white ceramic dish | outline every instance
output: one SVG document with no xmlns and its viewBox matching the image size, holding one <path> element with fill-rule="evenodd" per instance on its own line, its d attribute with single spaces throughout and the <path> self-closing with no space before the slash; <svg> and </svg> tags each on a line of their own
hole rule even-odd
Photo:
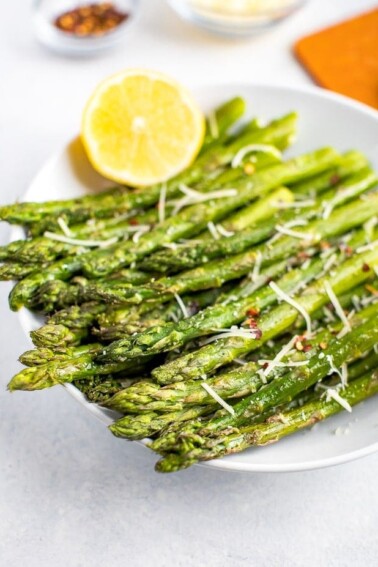
<svg viewBox="0 0 378 567">
<path fill-rule="evenodd" d="M 338 95 L 316 88 L 295 88 L 266 85 L 240 84 L 227 84 L 196 89 L 195 94 L 204 111 L 237 94 L 248 100 L 250 114 L 266 120 L 292 110 L 298 111 L 300 116 L 299 133 L 298 139 L 290 153 L 297 154 L 330 144 L 341 151 L 354 147 L 366 153 L 378 170 L 378 113 L 363 105 Z M 207 462 L 205 466 L 219 469 L 258 472 L 280 472 L 312 469 L 338 464 L 367 455 L 378 450 L 378 421 L 377 398 L 373 398 L 354 409 L 352 415 L 345 412 L 318 425 L 311 430 L 299 433 L 268 447 L 253 449 L 215 461 Z M 58 198 L 67 198 L 109 186 L 108 182 L 94 172 L 87 161 L 79 141 L 75 140 L 47 163 L 37 176 L 23 199 L 40 201 Z M 71 385 L 65 388 L 91 412 L 107 424 L 111 422 L 113 414 L 93 404 L 87 403 L 81 393 Z M 26 334 L 40 325 L 38 317 L 23 309 L 20 313 L 20 322 Z M 21 229 L 14 229 L 12 239 L 24 237 Z"/>
</svg>

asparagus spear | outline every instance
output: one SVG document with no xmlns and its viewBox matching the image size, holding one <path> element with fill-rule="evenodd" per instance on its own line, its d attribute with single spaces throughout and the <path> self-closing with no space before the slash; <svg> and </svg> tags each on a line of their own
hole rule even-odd
<svg viewBox="0 0 378 567">
<path fill-rule="evenodd" d="M 99 277 L 114 272 L 136 260 L 142 258 L 165 244 L 202 231 L 208 222 L 219 220 L 234 210 L 244 205 L 258 195 L 263 194 L 285 182 L 303 178 L 327 167 L 336 159 L 337 155 L 332 149 L 323 149 L 262 171 L 256 174 L 252 185 L 244 182 L 242 187 L 238 189 L 235 197 L 218 200 L 189 207 L 176 216 L 162 223 L 148 234 L 141 237 L 139 243 L 130 248 L 130 244 L 126 243 L 109 248 L 101 253 L 97 251 L 74 257 L 69 257 L 50 265 L 48 270 L 43 270 L 37 274 L 33 274 L 17 284 L 13 289 L 9 299 L 10 306 L 14 311 L 26 304 L 41 284 L 46 280 L 67 279 L 82 269 L 89 275 Z"/>
<path fill-rule="evenodd" d="M 135 215 L 119 215 L 114 218 L 94 219 L 81 224 L 69 226 L 70 236 L 59 234 L 61 228 L 57 221 L 63 222 L 64 218 L 49 217 L 37 225 L 32 225 L 31 234 L 38 237 L 25 240 L 14 241 L 0 248 L 0 259 L 9 262 L 18 262 L 15 266 L 8 264 L 0 268 L 0 279 L 19 279 L 40 268 L 40 263 L 47 263 L 65 255 L 83 253 L 90 250 L 86 243 L 94 247 L 103 248 L 114 240 L 124 241 L 134 233 L 146 228 L 148 230 L 159 222 L 158 210 L 154 208 L 141 214 Z M 205 192 L 221 188 L 237 180 L 249 178 L 250 173 L 245 173 L 242 168 L 238 167 L 227 170 L 196 185 L 196 191 Z M 254 164 L 254 170 L 275 163 L 269 154 L 261 154 Z M 255 204 L 255 219 L 263 218 L 269 214 L 269 203 Z M 286 201 L 292 197 L 288 190 L 282 189 L 277 191 L 276 200 Z M 169 217 L 175 206 L 173 201 L 165 204 L 165 215 Z M 252 212 L 245 211 L 244 220 L 250 218 L 249 224 L 253 223 Z M 46 231 L 52 232 L 51 236 L 38 236 Z M 242 218 L 237 222 L 242 229 Z M 62 242 L 58 240 L 63 236 Z"/>
<path fill-rule="evenodd" d="M 241 368 L 222 373 L 206 381 L 206 385 L 210 388 L 212 395 L 203 386 L 203 382 L 193 381 L 184 384 L 177 383 L 169 387 L 160 388 L 154 383 L 141 381 L 117 393 L 103 402 L 105 406 L 123 413 L 129 414 L 118 420 L 112 425 L 112 430 L 118 436 L 126 437 L 130 439 L 140 439 L 151 436 L 172 424 L 171 429 L 177 427 L 177 421 L 181 422 L 193 419 L 189 411 L 193 407 L 199 416 L 211 414 L 211 410 L 218 402 L 213 396 L 219 396 L 222 401 L 228 400 L 228 405 L 234 405 L 237 399 L 257 392 L 266 384 L 282 376 L 286 371 L 284 367 L 275 368 L 263 379 L 259 365 L 254 362 L 249 362 Z M 332 340 L 336 327 L 332 330 L 322 330 L 315 335 L 307 345 L 311 348 L 309 353 L 299 352 L 283 357 L 282 364 L 295 367 L 307 364 L 311 357 L 319 356 L 319 344 L 323 350 L 328 341 Z M 374 353 L 369 356 L 362 367 L 360 360 L 349 372 L 348 379 L 352 380 L 368 370 L 376 367 L 378 356 Z M 351 321 L 351 325 L 355 326 L 369 320 L 372 310 L 371 306 L 364 314 L 360 313 Z M 269 356 L 277 354 L 276 347 Z"/>
<path fill-rule="evenodd" d="M 327 190 L 331 187 L 337 185 L 350 175 L 353 174 L 369 165 L 367 158 L 357 150 L 350 150 L 342 155 L 337 163 L 330 168 L 328 170 L 308 179 L 295 183 L 290 186 L 291 190 L 297 195 L 303 198 L 313 198 Z"/>
<path fill-rule="evenodd" d="M 218 222 L 235 210 L 245 205 L 257 197 L 261 197 L 269 191 L 291 180 L 303 178 L 313 172 L 322 170 L 336 158 L 334 150 L 327 148 L 257 172 L 249 181 L 242 180 L 234 185 L 235 196 L 210 201 L 190 206 L 180 212 L 173 218 L 168 219 L 140 238 L 138 245 L 131 249 L 123 245 L 112 251 L 110 249 L 83 256 L 83 270 L 92 277 L 99 277 L 110 273 L 122 266 L 136 260 L 140 260 L 144 257 L 160 248 L 165 244 L 200 233 L 207 227 L 209 222 Z"/>
<path fill-rule="evenodd" d="M 32 224 L 40 221 L 47 215 L 53 214 L 58 216 L 64 214 L 71 222 L 81 222 L 89 218 L 102 218 L 113 215 L 115 210 L 120 214 L 136 209 L 146 208 L 158 202 L 161 191 L 161 184 L 131 191 L 119 187 L 108 192 L 65 201 L 51 201 L 43 203 L 21 203 L 0 208 L 0 219 L 17 224 Z M 177 195 L 180 184 L 193 184 L 203 177 L 204 172 L 214 171 L 220 166 L 229 164 L 237 152 L 246 145 L 253 143 L 271 143 L 273 134 L 273 143 L 288 136 L 295 129 L 296 115 L 293 114 L 273 122 L 265 128 L 257 131 L 247 132 L 228 146 L 221 144 L 209 147 L 207 151 L 194 162 L 194 164 L 178 175 L 167 182 L 167 197 L 171 198 Z"/>
<path fill-rule="evenodd" d="M 145 371 L 146 366 L 152 357 L 146 357 L 134 360 L 132 364 L 129 362 L 117 364 L 103 365 L 99 365 L 93 362 L 93 356 L 87 353 L 72 359 L 68 359 L 55 362 L 50 361 L 45 364 L 26 368 L 13 377 L 8 386 L 9 391 L 20 390 L 28 390 L 30 391 L 48 388 L 58 384 L 70 383 L 76 380 L 91 379 L 95 376 L 106 376 L 117 373 L 137 375 Z"/>
<path fill-rule="evenodd" d="M 354 360 L 373 347 L 378 339 L 378 328 L 373 319 L 358 326 L 340 340 L 335 338 L 329 344 L 322 357 L 312 357 L 307 366 L 300 367 L 278 378 L 261 389 L 256 393 L 248 396 L 233 406 L 233 415 L 228 414 L 213 418 L 205 423 L 199 421 L 185 424 L 175 433 L 163 436 L 150 446 L 155 450 L 175 453 L 185 462 L 189 456 L 196 455 L 196 461 L 201 458 L 201 447 L 211 438 L 214 443 L 228 431 L 232 428 L 238 428 L 248 425 L 250 419 L 261 414 L 268 409 L 279 405 L 292 399 L 301 392 L 309 388 L 333 372 L 335 367 L 340 367 L 343 363 Z M 180 439 L 185 439 L 184 443 L 180 443 Z"/>
<path fill-rule="evenodd" d="M 262 338 L 258 340 L 233 337 L 219 340 L 214 343 L 204 346 L 194 353 L 190 353 L 155 369 L 151 372 L 155 380 L 161 384 L 168 384 L 173 382 L 199 378 L 203 375 L 208 375 L 220 367 L 239 357 L 249 353 L 257 349 L 267 341 L 281 334 L 290 328 L 297 320 L 299 316 L 297 309 L 285 302 L 266 314 L 259 319 L 259 328 L 262 334 Z M 368 280 L 378 264 L 378 246 L 374 246 L 373 250 L 357 254 L 337 267 L 331 277 L 322 277 L 302 292 L 300 296 L 294 298 L 297 304 L 311 316 L 315 311 L 330 302 L 324 286 L 328 282 L 336 294 L 341 294 Z M 364 265 L 369 267 L 369 271 L 364 271 Z"/>
<path fill-rule="evenodd" d="M 59 237 L 66 236 L 67 241 L 61 241 L 45 236 L 39 236 L 30 239 L 14 241 L 0 248 L 0 260 L 15 261 L 27 264 L 31 263 L 38 264 L 52 261 L 59 257 L 72 254 L 83 253 L 89 250 L 88 246 L 73 243 L 69 241 L 92 242 L 93 247 L 97 243 L 98 247 L 102 247 L 113 240 L 124 240 L 143 227 L 147 229 L 158 222 L 158 213 L 155 208 L 142 214 L 131 216 L 118 215 L 113 218 L 109 218 L 97 220 L 93 219 L 83 224 L 69 226 L 69 236 L 62 233 L 57 218 L 53 217 L 51 221 L 44 221 L 43 229 L 34 228 L 35 234 L 48 230 Z M 60 222 L 64 219 L 59 216 Z"/>
<path fill-rule="evenodd" d="M 201 447 L 189 450 L 184 456 L 171 453 L 157 463 L 156 470 L 160 472 L 174 472 L 192 465 L 199 461 L 215 459 L 231 454 L 239 452 L 251 447 L 261 446 L 273 443 L 286 436 L 311 426 L 325 419 L 342 411 L 343 407 L 335 400 L 321 397 L 286 412 L 281 412 L 275 416 L 271 417 L 265 422 L 242 427 L 229 432 L 225 432 L 223 436 L 219 435 L 216 439 L 205 439 Z M 343 391 L 342 398 L 352 407 L 374 395 L 378 392 L 378 372 L 373 370 L 348 385 Z"/>
<path fill-rule="evenodd" d="M 259 327 L 262 333 L 262 340 L 236 339 L 220 340 L 211 347 L 211 356 L 209 356 L 209 346 L 205 347 L 194 353 L 177 359 L 167 364 L 153 369 L 152 374 L 157 381 L 162 384 L 193 378 L 198 378 L 221 366 L 234 360 L 237 356 L 249 353 L 262 345 L 268 340 L 282 333 L 293 325 L 298 317 L 298 311 L 286 303 L 261 317 Z M 10 388 L 15 389 L 39 389 L 67 381 L 118 372 L 131 367 L 133 359 L 115 363 L 99 364 L 93 360 L 92 356 L 86 355 L 74 360 L 27 369 L 21 372 L 11 381 Z M 330 284 L 336 293 L 341 293 L 350 289 L 367 280 L 378 263 L 378 246 L 374 251 L 364 252 L 341 265 L 330 280 Z M 329 301 L 328 296 L 323 287 L 328 278 L 321 278 L 304 292 L 296 302 L 311 314 Z M 135 359 L 137 361 L 150 360 L 151 356 L 147 355 Z M 364 269 L 365 265 L 369 265 L 369 273 Z M 190 361 L 188 366 L 188 356 Z"/>
<path fill-rule="evenodd" d="M 137 322 L 149 326 L 172 320 L 179 320 L 183 313 L 175 300 L 165 306 L 159 305 L 155 306 L 147 305 L 123 309 L 115 309 L 103 304 L 93 303 L 86 303 L 72 306 L 56 313 L 50 317 L 45 325 L 31 333 L 33 343 L 39 347 L 58 348 L 78 345 L 83 338 L 87 338 L 91 333 L 105 340 L 113 340 L 114 335 L 116 339 L 126 334 L 128 325 Z M 219 290 L 208 290 L 201 293 L 183 298 L 189 313 L 194 314 L 200 309 L 213 303 L 219 294 Z M 100 328 L 97 329 L 91 328 L 96 322 Z"/>
<path fill-rule="evenodd" d="M 127 195 L 128 189 L 124 187 L 115 187 L 100 193 L 90 194 L 75 199 L 63 200 L 49 201 L 42 203 L 18 203 L 11 205 L 0 207 L 0 219 L 13 224 L 21 224 L 25 225 L 40 221 L 43 216 L 53 214 L 58 216 L 61 214 L 74 214 L 81 219 L 86 217 L 85 212 L 93 210 L 105 211 L 109 206 L 113 210 Z"/>
<path fill-rule="evenodd" d="M 41 285 L 27 303 L 28 308 L 49 313 L 75 304 L 82 303 L 87 300 L 85 293 L 85 289 L 91 283 L 86 278 L 77 276 L 68 282 L 57 280 L 53 280 L 47 281 Z M 110 276 L 106 279 L 106 286 L 110 289 L 121 289 L 130 288 L 134 285 L 140 285 L 146 282 L 150 279 L 150 275 L 138 270 L 130 269 L 124 269 L 117 273 Z"/>
<path fill-rule="evenodd" d="M 62 350 L 53 349 L 45 347 L 40 348 L 27 351 L 19 357 L 19 361 L 26 366 L 32 367 L 35 366 L 40 366 L 49 363 L 49 362 L 64 361 L 71 359 L 78 358 L 85 354 L 94 355 L 100 352 L 103 347 L 100 343 L 92 343 L 92 344 L 75 347 L 66 347 Z"/>
<path fill-rule="evenodd" d="M 53 385 L 80 379 L 85 379 L 97 375 L 105 375 L 134 367 L 133 362 L 138 366 L 138 361 L 150 361 L 151 355 L 145 355 L 121 363 L 99 364 L 94 359 L 94 355 L 89 352 L 82 353 L 79 349 L 79 356 L 74 359 L 67 359 L 50 364 L 41 365 L 21 371 L 11 382 L 10 389 L 40 389 L 49 387 Z M 77 328 L 69 329 L 61 325 L 45 325 L 44 327 L 31 333 L 34 344 L 40 347 L 63 347 L 68 344 L 74 346 L 79 344 L 83 338 L 87 337 L 87 328 Z M 25 360 L 32 360 L 33 355 L 36 360 L 43 360 L 48 351 L 44 350 L 40 353 L 32 354 L 28 352 Z M 94 344 L 94 353 L 98 345 Z M 91 345 L 86 345 L 87 349 L 91 349 Z"/>
<path fill-rule="evenodd" d="M 225 141 L 228 130 L 244 115 L 246 108 L 245 100 L 240 97 L 234 97 L 217 108 L 209 115 L 206 124 L 206 131 L 201 153 L 203 153 L 211 146 L 220 141 Z"/>
<path fill-rule="evenodd" d="M 177 323 L 169 323 L 157 328 L 153 328 L 142 333 L 116 341 L 103 349 L 102 353 L 98 356 L 98 361 L 107 362 L 122 361 L 145 354 L 155 354 L 177 348 L 196 338 L 216 333 L 220 329 L 228 328 L 243 321 L 248 321 L 248 313 L 250 309 L 254 310 L 258 313 L 273 303 L 277 301 L 277 294 L 267 285 L 262 289 L 249 296 L 225 305 L 220 304 L 209 307 L 198 314 Z M 315 259 L 306 270 L 300 269 L 293 270 L 284 275 L 279 281 L 280 288 L 289 293 L 294 290 L 300 282 L 305 285 L 315 278 L 317 274 L 321 271 L 326 260 Z M 249 332 L 252 339 L 256 331 L 253 327 Z"/>
<path fill-rule="evenodd" d="M 36 272 L 37 270 L 46 269 L 48 265 L 44 264 L 40 265 L 33 263 L 6 262 L 0 265 L 0 281 L 4 281 L 21 280 L 26 277 Z"/>
<path fill-rule="evenodd" d="M 160 273 L 175 270 L 189 269 L 200 263 L 231 253 L 237 253 L 254 244 L 261 242 L 269 237 L 274 233 L 276 220 L 266 223 L 261 223 L 277 214 L 277 203 L 291 203 L 294 199 L 293 193 L 286 188 L 282 187 L 263 197 L 225 220 L 221 226 L 221 230 L 229 232 L 229 237 L 214 240 L 208 231 L 202 234 L 194 241 L 189 241 L 184 244 L 179 244 L 171 249 L 159 251 L 143 260 L 139 265 L 141 269 Z M 238 237 L 234 237 L 234 232 L 242 231 L 248 227 L 251 227 Z"/>
<path fill-rule="evenodd" d="M 111 376 L 107 376 L 105 379 L 102 377 L 95 377 L 89 380 L 79 380 L 74 382 L 74 384 L 86 397 L 91 402 L 101 404 L 107 400 L 111 395 L 116 393 L 125 384 L 126 380 L 121 378 L 117 379 Z M 129 383 L 133 383 L 133 379 L 129 379 Z"/>
<path fill-rule="evenodd" d="M 135 229 L 137 224 L 143 226 L 156 224 L 160 221 L 158 209 L 156 206 L 141 213 L 137 210 L 120 214 L 121 208 L 115 208 L 111 215 L 101 218 L 92 217 L 82 224 L 70 224 L 69 215 L 61 214 L 58 218 L 70 225 L 69 229 L 73 231 L 76 238 L 81 239 L 91 238 L 99 240 L 107 235 L 107 239 L 116 237 L 123 241 L 126 232 L 130 232 L 130 226 Z M 204 172 L 205 177 L 191 184 L 197 192 L 205 193 L 232 184 L 237 180 L 245 179 L 258 170 L 275 164 L 281 160 L 274 155 L 255 151 L 252 164 L 244 159 L 240 166 L 232 168 L 219 167 L 210 172 Z M 40 237 L 47 231 L 57 232 L 57 216 L 46 216 L 39 222 L 28 226 L 31 237 Z M 168 217 L 175 209 L 176 201 L 168 199 L 165 204 L 165 216 Z M 290 134 L 277 140 L 276 144 L 282 149 L 289 143 Z M 181 184 L 177 191 L 181 193 Z M 67 254 L 69 249 L 67 244 Z M 73 253 L 73 247 L 70 252 Z"/>
<path fill-rule="evenodd" d="M 152 382 L 139 382 L 131 387 L 118 391 L 112 398 L 108 399 L 105 406 L 123 413 L 160 412 L 169 412 L 183 410 L 186 406 L 199 405 L 214 405 L 218 403 L 202 386 L 201 381 L 193 380 L 182 383 L 178 382 L 164 387 Z M 263 367 L 254 361 L 250 361 L 239 367 L 218 374 L 208 379 L 207 383 L 215 393 L 225 400 L 242 397 L 255 392 L 266 383 L 271 381 L 286 371 L 285 367 L 276 367 L 265 379 L 257 372 Z M 341 328 L 341 324 L 337 323 L 326 329 L 321 329 L 305 344 L 310 350 L 305 352 L 297 351 L 294 355 L 286 356 L 282 359 L 282 364 L 288 361 L 296 363 L 302 363 L 319 351 L 313 350 L 320 345 L 325 346 Z M 378 354 L 373 351 L 369 357 L 363 359 L 354 365 L 353 371 L 349 371 L 349 380 L 370 369 L 375 367 L 378 358 Z M 376 305 L 370 305 L 351 317 L 350 322 L 352 328 L 370 319 L 376 313 Z M 281 344 L 270 350 L 269 356 L 274 357 L 281 348 Z M 141 437 L 149 436 L 150 432 L 144 432 Z"/>
<path fill-rule="evenodd" d="M 220 261 L 215 260 L 207 264 L 179 274 L 175 276 L 161 278 L 143 287 L 138 287 L 121 290 L 116 288 L 110 290 L 106 284 L 92 284 L 86 289 L 87 298 L 100 297 L 105 301 L 111 303 L 140 303 L 145 300 L 153 300 L 168 301 L 173 293 L 179 294 L 220 286 L 226 282 L 244 275 L 251 271 L 259 257 L 263 267 L 288 257 L 304 248 L 308 248 L 309 244 L 315 245 L 324 239 L 342 234 L 362 224 L 378 212 L 378 195 L 372 195 L 368 200 L 353 202 L 333 212 L 328 219 L 320 219 L 313 221 L 307 225 L 305 231 L 296 231 L 295 235 L 285 235 L 273 244 L 269 242 L 236 255 L 229 255 L 235 242 L 243 241 L 250 232 L 246 231 L 228 239 L 224 239 L 224 247 L 225 259 Z M 256 231 L 251 230 L 253 238 Z"/>
<path fill-rule="evenodd" d="M 171 250 L 160 251 L 145 259 L 140 266 L 144 269 L 151 270 L 158 272 L 174 271 L 193 268 L 215 258 L 240 253 L 253 245 L 261 242 L 270 236 L 275 232 L 278 219 L 273 218 L 268 222 L 260 223 L 229 238 L 214 241 L 190 242 Z M 376 174 L 370 168 L 365 168 L 350 177 L 342 185 L 338 185 L 332 190 L 327 193 L 327 200 L 335 208 L 347 202 L 367 190 L 377 182 Z M 228 230 L 241 230 L 249 225 L 243 221 L 249 216 L 243 211 L 227 219 L 223 226 Z M 310 219 L 317 215 L 324 206 L 325 201 L 320 199 L 311 206 L 301 210 L 301 219 L 305 220 Z M 278 191 L 256 202 L 256 207 L 263 207 L 268 214 L 272 212 L 272 206 L 279 201 Z M 289 221 L 297 216 L 296 212 L 290 211 L 279 222 Z M 252 212 L 251 224 L 257 219 Z"/>
</svg>

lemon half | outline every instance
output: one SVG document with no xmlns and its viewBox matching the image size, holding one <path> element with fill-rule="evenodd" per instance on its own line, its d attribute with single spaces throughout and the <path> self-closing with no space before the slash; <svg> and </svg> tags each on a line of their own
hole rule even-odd
<svg viewBox="0 0 378 567">
<path fill-rule="evenodd" d="M 85 107 L 82 122 L 82 139 L 89 159 L 95 169 L 109 179 L 134 186 L 143 186 L 165 181 L 190 165 L 198 153 L 203 142 L 205 130 L 205 119 L 189 91 L 167 76 L 154 71 L 134 69 L 119 73 L 104 80 L 96 89 Z"/>
</svg>

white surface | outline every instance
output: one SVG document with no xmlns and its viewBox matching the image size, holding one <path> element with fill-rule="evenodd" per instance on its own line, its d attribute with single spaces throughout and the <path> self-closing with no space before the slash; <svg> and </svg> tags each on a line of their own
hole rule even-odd
<svg viewBox="0 0 378 567">
<path fill-rule="evenodd" d="M 354 101 L 315 87 L 279 87 L 266 85 L 240 84 L 235 83 L 194 88 L 193 93 L 205 112 L 237 94 L 243 97 L 255 114 L 265 121 L 284 115 L 294 108 L 299 112 L 299 136 L 290 153 L 297 155 L 328 145 L 342 151 L 350 149 L 349 131 L 353 131 L 353 144 L 366 153 L 374 166 L 378 168 L 378 113 Z M 353 411 L 353 420 L 346 411 L 316 428 L 287 438 L 276 444 L 264 448 L 252 449 L 225 458 L 207 462 L 203 466 L 221 469 L 256 472 L 280 472 L 306 470 L 337 464 L 367 455 L 378 450 L 378 430 L 377 399 L 372 399 Z M 28 201 L 41 201 L 51 198 L 62 199 L 87 193 L 105 181 L 91 169 L 79 141 L 69 143 L 64 150 L 51 158 L 37 175 L 23 198 Z M 70 393 L 97 417 L 107 424 L 114 422 L 114 414 L 105 409 L 85 401 L 85 397 L 70 383 L 67 388 Z M 20 320 L 26 333 L 40 326 L 42 319 L 24 308 L 20 313 Z M 15 227 L 11 235 L 12 239 L 24 238 L 22 227 Z M 334 436 L 335 428 L 351 430 L 349 435 Z"/>
<path fill-rule="evenodd" d="M 314 472 L 277 475 L 234 474 L 195 468 L 177 475 L 161 476 L 152 471 L 154 456 L 135 444 L 124 444 L 107 433 L 103 426 L 59 389 L 34 394 L 8 394 L 2 389 L 19 367 L 15 358 L 29 346 L 14 315 L 8 313 L 4 292 L 0 298 L 1 313 L 0 468 L 0 564 L 18 567 L 89 567 L 123 565 L 134 567 L 211 567 L 374 566 L 378 555 L 376 529 L 378 518 L 377 455 L 344 466 Z M 107 74 L 129 65 L 143 65 L 158 68 L 192 84 L 206 80 L 221 81 L 225 74 L 232 80 L 273 80 L 291 84 L 308 82 L 304 72 L 293 60 L 288 49 L 297 36 L 376 4 L 366 0 L 312 0 L 303 10 L 271 33 L 251 41 L 232 43 L 205 35 L 178 21 L 158 0 L 145 0 L 139 21 L 121 48 L 95 60 L 68 60 L 52 55 L 34 43 L 30 30 L 26 0 L 2 5 L 0 24 L 0 199 L 2 203 L 21 195 L 46 158 L 77 130 L 81 108 L 92 87 Z M 1 229 L 2 240 L 7 239 L 7 229 Z"/>
</svg>

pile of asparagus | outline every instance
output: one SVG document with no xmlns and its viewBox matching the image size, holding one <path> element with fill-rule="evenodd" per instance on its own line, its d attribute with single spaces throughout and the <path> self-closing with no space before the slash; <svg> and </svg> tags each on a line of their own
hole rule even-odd
<svg viewBox="0 0 378 567">
<path fill-rule="evenodd" d="M 164 184 L 137 189 L 118 187 L 72 200 L 37 203 L 21 203 L 0 207 L 0 219 L 25 227 L 25 238 L 0 248 L 0 279 L 17 280 L 9 296 L 10 309 L 28 308 L 46 316 L 45 324 L 30 334 L 35 348 L 19 357 L 25 368 L 10 381 L 9 390 L 38 390 L 58 384 L 74 384 L 91 401 L 114 411 L 115 421 L 109 428 L 116 436 L 134 440 L 150 437 L 149 446 L 161 456 L 156 469 L 169 473 L 197 463 L 275 441 L 362 401 L 378 391 L 378 206 L 377 177 L 363 154 L 353 150 L 341 154 L 328 146 L 285 161 L 282 154 L 295 139 L 297 117 L 294 112 L 263 125 L 256 119 L 239 123 L 246 109 L 242 98 L 232 99 L 215 110 L 209 119 L 203 148 L 192 166 Z"/>
</svg>

